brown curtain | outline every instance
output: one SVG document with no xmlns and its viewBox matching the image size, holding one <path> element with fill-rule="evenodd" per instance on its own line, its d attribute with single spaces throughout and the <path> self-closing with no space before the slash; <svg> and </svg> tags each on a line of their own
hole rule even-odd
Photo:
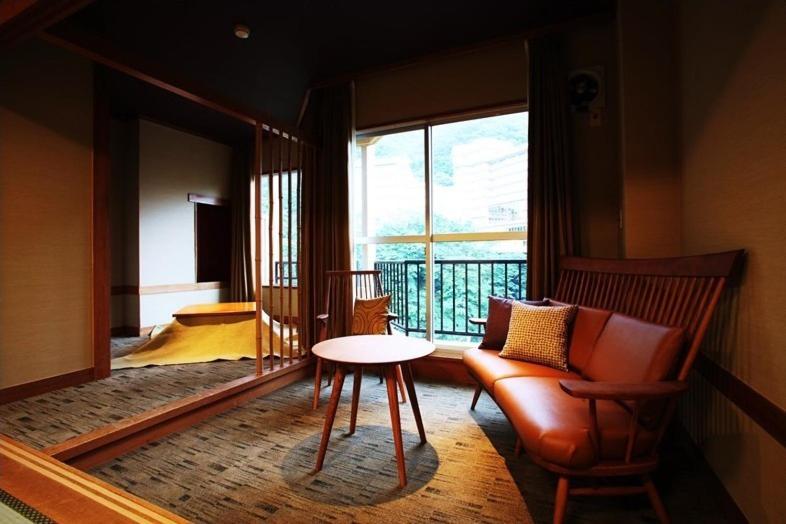
<svg viewBox="0 0 786 524">
<path fill-rule="evenodd" d="M 351 267 L 349 220 L 349 150 L 353 132 L 352 111 L 352 84 L 321 88 L 311 92 L 308 107 L 303 120 L 303 127 L 307 136 L 313 140 L 317 148 L 313 162 L 309 162 L 303 173 L 302 200 L 302 232 L 301 259 L 299 280 L 300 292 L 299 315 L 300 319 L 299 338 L 303 347 L 310 349 L 315 342 L 318 334 L 316 316 L 323 313 L 327 270 L 347 270 Z M 351 314 L 347 307 L 334 308 L 330 310 L 332 326 L 343 326 L 347 333 L 351 322 Z"/>
<path fill-rule="evenodd" d="M 233 149 L 232 170 L 230 182 L 231 214 L 231 263 L 230 286 L 230 299 L 234 302 L 246 302 L 254 300 L 252 257 L 251 251 L 250 194 L 251 175 L 249 150 L 248 146 L 238 146 Z"/>
<path fill-rule="evenodd" d="M 529 64 L 529 92 L 528 97 L 529 123 L 528 178 L 528 254 L 527 295 L 530 300 L 550 296 L 554 293 L 559 276 L 559 259 L 561 255 L 574 255 L 578 244 L 574 219 L 570 135 L 567 90 L 567 73 L 562 56 L 560 41 L 556 35 L 529 40 L 528 44 Z"/>
</svg>

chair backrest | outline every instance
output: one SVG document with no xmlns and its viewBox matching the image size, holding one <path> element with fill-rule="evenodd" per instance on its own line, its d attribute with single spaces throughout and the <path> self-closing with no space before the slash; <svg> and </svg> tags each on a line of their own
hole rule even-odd
<svg viewBox="0 0 786 524">
<path fill-rule="evenodd" d="M 327 331 L 327 338 L 331 338 L 350 334 L 354 300 L 358 298 L 363 299 L 377 298 L 384 294 L 381 279 L 381 270 L 327 270 L 326 275 L 326 281 L 323 309 L 323 313 L 328 314 Z"/>
<path fill-rule="evenodd" d="M 739 250 L 707 255 L 658 259 L 598 259 L 575 257 L 562 257 L 560 277 L 554 298 L 558 301 L 614 311 L 654 323 L 685 328 L 688 349 L 679 363 L 677 379 L 685 380 L 694 362 L 710 320 L 727 283 L 739 275 L 745 251 Z"/>
</svg>

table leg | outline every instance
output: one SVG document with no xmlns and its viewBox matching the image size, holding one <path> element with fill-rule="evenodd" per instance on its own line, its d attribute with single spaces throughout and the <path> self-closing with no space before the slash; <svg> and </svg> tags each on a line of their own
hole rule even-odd
<svg viewBox="0 0 786 524">
<path fill-rule="evenodd" d="M 317 459 L 315 471 L 321 471 L 325 455 L 340 397 L 345 375 L 345 371 L 343 365 L 337 364 L 335 367 L 335 375 L 329 403 L 327 408 L 325 421 Z"/>
<path fill-rule="evenodd" d="M 411 365 L 408 361 L 406 364 L 402 364 L 404 379 L 408 392 L 414 415 L 421 440 L 421 444 L 425 444 L 427 442 L 426 437 L 415 389 L 414 380 Z"/>
<path fill-rule="evenodd" d="M 394 442 L 396 454 L 399 479 L 399 487 L 403 488 L 407 484 L 405 460 L 402 440 L 400 416 L 398 402 L 396 365 L 386 365 L 384 368 L 387 388 L 388 398 Z"/>
<path fill-rule="evenodd" d="M 351 406 L 351 413 L 349 433 L 351 435 L 355 433 L 358 407 L 362 378 L 362 367 L 358 365 L 355 369 L 354 373 L 353 390 Z"/>
</svg>

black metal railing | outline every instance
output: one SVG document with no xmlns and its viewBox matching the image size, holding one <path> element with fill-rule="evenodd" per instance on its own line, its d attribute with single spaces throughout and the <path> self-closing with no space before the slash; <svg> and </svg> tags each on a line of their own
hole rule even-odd
<svg viewBox="0 0 786 524">
<path fill-rule="evenodd" d="M 434 293 L 433 306 L 435 334 L 450 338 L 477 337 L 482 335 L 480 328 L 469 323 L 469 317 L 486 317 L 488 304 L 487 295 L 494 295 L 520 299 L 526 295 L 527 262 L 523 259 L 475 260 L 446 260 L 435 260 L 434 267 Z M 393 325 L 406 334 L 426 332 L 426 273 L 424 260 L 406 260 L 402 261 L 379 261 L 374 264 L 374 268 L 380 270 L 384 291 L 391 294 L 391 311 L 400 317 Z"/>
<path fill-rule="evenodd" d="M 296 287 L 298 285 L 297 262 L 292 260 L 291 264 L 285 260 L 284 262 L 276 261 L 274 263 L 274 285 L 280 285 L 283 279 L 283 285 Z"/>
</svg>

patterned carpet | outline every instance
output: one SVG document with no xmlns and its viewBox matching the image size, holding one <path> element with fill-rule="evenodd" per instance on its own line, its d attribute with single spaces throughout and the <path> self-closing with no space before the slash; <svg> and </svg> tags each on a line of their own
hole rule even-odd
<svg viewBox="0 0 786 524">
<path fill-rule="evenodd" d="M 110 378 L 60 390 L 0 406 L 0 432 L 38 449 L 58 443 L 108 424 L 198 392 L 212 386 L 255 373 L 255 360 L 242 360 L 199 364 L 164 366 L 114 371 Z"/>
<path fill-rule="evenodd" d="M 91 471 L 96 476 L 195 521 L 237 523 L 264 520 L 275 522 L 550 522 L 556 480 L 525 457 L 513 457 L 514 435 L 504 417 L 490 400 L 483 396 L 475 412 L 469 411 L 470 388 L 435 384 L 417 384 L 429 443 L 420 447 L 409 405 L 401 405 L 409 485 L 398 491 L 385 389 L 370 375 L 364 381 L 356 436 L 346 437 L 351 379 L 347 380 L 323 471 L 312 475 L 327 394 L 319 411 L 310 410 L 311 381 L 305 380 L 139 449 Z M 669 454 L 673 457 L 657 480 L 675 522 L 724 522 L 711 479 L 686 446 L 676 446 Z M 623 498 L 575 499 L 570 502 L 568 522 L 656 522 L 645 496 Z"/>
</svg>

